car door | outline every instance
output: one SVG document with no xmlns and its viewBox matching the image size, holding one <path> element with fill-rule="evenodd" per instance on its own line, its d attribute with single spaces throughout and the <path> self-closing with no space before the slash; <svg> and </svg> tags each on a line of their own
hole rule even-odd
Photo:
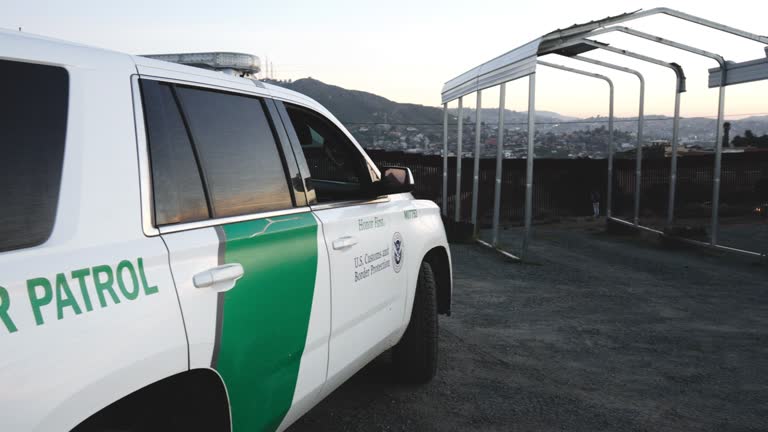
<svg viewBox="0 0 768 432">
<path fill-rule="evenodd" d="M 289 134 L 299 145 L 294 147 L 300 162 L 310 174 L 305 180 L 314 192 L 316 201 L 311 203 L 313 212 L 321 223 L 329 254 L 332 293 L 332 323 L 328 369 L 328 382 L 323 392 L 327 394 L 375 357 L 395 342 L 403 323 L 408 277 L 404 260 L 407 255 L 408 239 L 403 236 L 403 211 L 408 204 L 408 200 L 371 196 L 369 190 L 372 180 L 373 167 L 344 132 L 326 116 L 306 107 L 285 103 L 279 110 L 291 125 Z"/>
<path fill-rule="evenodd" d="M 298 169 L 291 153 L 282 149 L 286 131 L 272 121 L 273 102 L 262 97 L 147 78 L 140 83 L 145 111 L 154 207 L 154 222 L 167 246 L 187 330 L 190 368 L 213 368 L 220 374 L 227 388 L 234 431 L 274 430 L 315 404 L 326 377 L 327 345 L 330 329 L 330 288 L 326 248 L 317 220 L 308 207 L 303 192 L 293 189 L 289 180 Z"/>
</svg>

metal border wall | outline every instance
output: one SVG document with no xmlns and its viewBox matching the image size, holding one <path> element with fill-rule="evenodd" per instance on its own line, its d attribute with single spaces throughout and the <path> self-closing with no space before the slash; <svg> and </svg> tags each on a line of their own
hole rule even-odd
<svg viewBox="0 0 768 432">
<path fill-rule="evenodd" d="M 682 68 L 677 63 L 664 61 L 611 46 L 587 38 L 617 31 L 642 39 L 713 59 L 718 62 L 718 68 L 709 69 L 709 88 L 719 87 L 718 112 L 714 148 L 712 211 L 709 243 L 683 238 L 678 238 L 686 242 L 759 257 L 760 253 L 718 245 L 721 168 L 725 86 L 768 79 L 768 58 L 760 58 L 740 63 L 728 62 L 721 55 L 616 24 L 661 14 L 734 35 L 766 45 L 768 38 L 668 8 L 656 8 L 619 15 L 556 30 L 478 66 L 447 82 L 441 91 L 444 112 L 443 165 L 443 213 L 447 218 L 448 152 L 448 103 L 457 99 L 459 103 L 455 221 L 460 221 L 460 200 L 462 127 L 462 102 L 464 96 L 476 92 L 477 102 L 471 222 L 477 235 L 477 204 L 479 167 L 481 90 L 500 85 L 499 125 L 498 125 L 492 242 L 477 241 L 516 259 L 523 259 L 531 242 L 535 123 L 535 77 L 537 64 L 608 80 L 611 92 L 611 106 L 609 119 L 610 137 L 608 164 L 607 216 L 609 220 L 662 235 L 667 233 L 641 225 L 639 219 L 642 170 L 642 141 L 644 118 L 643 108 L 645 79 L 638 72 L 622 66 L 593 59 L 580 55 L 595 49 L 601 49 L 669 68 L 676 73 L 676 82 L 669 192 L 666 227 L 672 226 L 674 218 L 679 130 L 680 96 L 685 90 L 685 76 Z M 538 58 L 547 54 L 558 54 L 612 69 L 635 74 L 640 80 L 640 91 L 633 221 L 628 221 L 613 217 L 611 206 L 613 174 L 613 85 L 610 79 L 601 75 L 540 61 Z M 529 80 L 528 131 L 524 233 L 520 256 L 498 249 L 498 239 L 504 130 L 505 84 L 527 76 Z M 768 45 L 763 49 L 768 57 Z"/>
</svg>

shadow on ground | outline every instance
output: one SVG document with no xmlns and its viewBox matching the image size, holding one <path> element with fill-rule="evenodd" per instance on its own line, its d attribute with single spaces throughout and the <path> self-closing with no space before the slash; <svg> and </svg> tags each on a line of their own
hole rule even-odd
<svg viewBox="0 0 768 432">
<path fill-rule="evenodd" d="M 453 317 L 441 319 L 439 372 L 431 384 L 415 388 L 392 383 L 389 359 L 385 354 L 343 385 L 293 426 L 291 432 L 324 430 L 345 431 L 462 431 L 553 430 L 610 431 L 638 430 L 669 431 L 768 430 L 768 266 L 741 257 L 686 250 L 665 250 L 653 242 L 633 237 L 608 236 L 598 225 L 537 227 L 531 255 L 537 265 L 510 263 L 488 249 L 472 245 L 452 246 L 455 274 Z"/>
</svg>

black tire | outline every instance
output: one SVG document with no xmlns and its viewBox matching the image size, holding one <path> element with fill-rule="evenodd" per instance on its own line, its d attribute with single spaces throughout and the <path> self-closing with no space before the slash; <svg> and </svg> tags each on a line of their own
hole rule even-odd
<svg viewBox="0 0 768 432">
<path fill-rule="evenodd" d="M 437 368 L 438 345 L 437 289 L 433 272 L 429 263 L 422 262 L 419 274 L 411 316 L 409 324 L 401 340 L 393 349 L 393 360 L 395 371 L 401 380 L 408 383 L 421 384 L 431 381 L 436 374 Z"/>
</svg>

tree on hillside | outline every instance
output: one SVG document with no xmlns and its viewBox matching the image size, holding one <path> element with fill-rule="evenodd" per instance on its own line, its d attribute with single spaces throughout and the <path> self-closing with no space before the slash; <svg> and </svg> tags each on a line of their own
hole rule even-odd
<svg viewBox="0 0 768 432">
<path fill-rule="evenodd" d="M 749 145 L 744 137 L 737 135 L 731 141 L 734 147 L 740 148 L 741 147 L 746 147 Z"/>
<path fill-rule="evenodd" d="M 741 136 L 737 136 L 733 138 L 732 142 L 735 147 L 749 147 L 768 148 L 768 135 L 764 134 L 759 137 L 754 134 L 751 130 L 746 130 L 743 137 Z"/>
</svg>

